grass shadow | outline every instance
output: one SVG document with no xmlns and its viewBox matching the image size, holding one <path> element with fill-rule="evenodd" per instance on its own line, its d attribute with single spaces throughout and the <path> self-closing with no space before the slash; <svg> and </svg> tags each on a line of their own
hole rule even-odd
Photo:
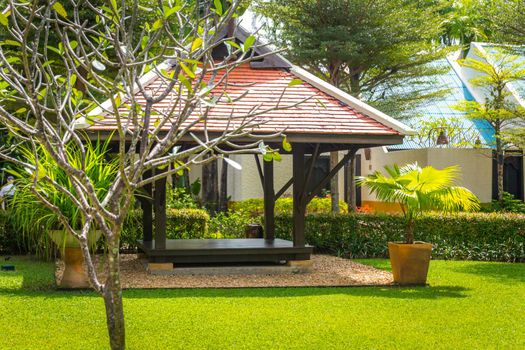
<svg viewBox="0 0 525 350">
<path fill-rule="evenodd" d="M 508 263 L 478 262 L 454 268 L 455 273 L 456 272 L 477 275 L 483 277 L 488 277 L 493 279 L 500 283 L 507 283 L 512 284 L 517 282 L 521 283 L 525 283 L 525 263 Z"/>
<path fill-rule="evenodd" d="M 129 298 L 170 298 L 187 297 L 196 298 L 200 297 L 207 298 L 213 297 L 240 298 L 271 298 L 294 297 L 302 297 L 336 295 L 405 299 L 431 299 L 454 298 L 465 298 L 469 296 L 466 293 L 469 289 L 459 286 L 435 286 L 413 287 L 385 286 L 370 286 L 360 287 L 357 286 L 353 287 L 290 287 L 256 288 L 190 289 L 159 289 L 155 290 L 137 289 L 124 290 L 124 297 Z"/>
<path fill-rule="evenodd" d="M 185 289 L 128 289 L 123 291 L 123 299 L 145 299 L 210 298 L 296 298 L 318 296 L 342 295 L 358 297 L 369 297 L 418 300 L 422 299 L 433 300 L 452 298 L 465 298 L 469 296 L 465 293 L 470 289 L 458 286 L 399 287 L 395 286 L 381 287 L 283 287 L 261 288 Z M 61 290 L 54 288 L 36 290 L 36 289 L 0 289 L 0 294 L 15 296 L 55 298 L 63 298 L 68 299 L 78 297 L 100 297 L 95 292 L 88 290 Z"/>
</svg>

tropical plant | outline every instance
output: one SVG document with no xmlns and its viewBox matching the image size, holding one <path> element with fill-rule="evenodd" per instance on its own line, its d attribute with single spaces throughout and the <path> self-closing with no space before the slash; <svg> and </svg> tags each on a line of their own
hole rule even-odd
<svg viewBox="0 0 525 350">
<path fill-rule="evenodd" d="M 8 171 L 17 177 L 17 188 L 13 200 L 17 204 L 12 206 L 12 220 L 17 229 L 29 240 L 48 245 L 47 237 L 45 233 L 50 230 L 65 230 L 65 226 L 69 225 L 73 230 L 81 230 L 85 220 L 83 213 L 75 204 L 74 199 L 55 188 L 59 186 L 69 191 L 74 191 L 74 186 L 68 174 L 53 161 L 48 151 L 42 146 L 38 147 L 36 151 L 27 146 L 21 146 L 20 151 L 20 158 L 33 167 Z M 108 158 L 109 141 L 92 143 L 86 137 L 85 153 L 74 143 L 69 143 L 66 147 L 66 153 L 71 164 L 84 169 L 94 187 L 96 198 L 103 198 L 107 193 L 117 175 L 118 167 L 115 161 Z M 55 210 L 48 206 L 42 205 L 42 201 L 49 203 Z"/>
<path fill-rule="evenodd" d="M 402 167 L 396 165 L 384 167 L 389 177 L 378 171 L 370 175 L 357 177 L 357 184 L 366 186 L 382 201 L 399 203 L 405 218 L 406 225 L 405 230 L 405 243 L 410 244 L 414 243 L 414 231 L 415 219 L 425 211 L 436 210 L 447 212 L 460 211 L 474 211 L 480 208 L 478 199 L 469 189 L 455 185 L 460 173 L 458 166 L 452 166 L 440 170 L 429 166 L 422 168 L 416 162 Z"/>
</svg>

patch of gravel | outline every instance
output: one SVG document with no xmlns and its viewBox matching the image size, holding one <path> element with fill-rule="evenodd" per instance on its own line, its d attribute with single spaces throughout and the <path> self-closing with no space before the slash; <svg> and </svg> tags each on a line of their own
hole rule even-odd
<svg viewBox="0 0 525 350">
<path fill-rule="evenodd" d="M 310 272 L 294 274 L 287 273 L 279 274 L 263 274 L 207 275 L 198 274 L 192 275 L 153 275 L 146 270 L 144 262 L 135 254 L 126 254 L 121 256 L 121 280 L 123 288 L 234 288 L 257 287 L 276 287 L 353 286 L 382 286 L 392 284 L 392 276 L 390 272 L 381 270 L 346 259 L 325 255 L 312 255 L 313 266 L 311 267 Z M 62 263 L 57 270 L 57 278 L 60 279 Z M 98 258 L 100 267 L 102 263 Z"/>
</svg>

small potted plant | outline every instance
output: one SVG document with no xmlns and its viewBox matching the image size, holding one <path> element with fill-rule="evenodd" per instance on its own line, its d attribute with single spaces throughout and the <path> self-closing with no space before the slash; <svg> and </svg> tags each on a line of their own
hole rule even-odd
<svg viewBox="0 0 525 350">
<path fill-rule="evenodd" d="M 46 246 L 43 250 L 48 250 L 46 236 L 50 238 L 60 250 L 64 264 L 64 271 L 58 285 L 62 288 L 89 288 L 89 281 L 83 265 L 84 260 L 79 243 L 71 233 L 65 228 L 63 220 L 49 206 L 42 203 L 42 198 L 59 211 L 73 230 L 79 232 L 83 226 L 85 221 L 79 209 L 75 206 L 71 197 L 67 192 L 75 196 L 75 188 L 66 172 L 55 166 L 46 150 L 42 147 L 38 149 L 38 162 L 32 150 L 21 147 L 20 152 L 25 161 L 38 166 L 38 172 L 31 169 L 24 169 L 17 171 L 11 171 L 17 178 L 17 189 L 14 196 L 12 209 L 13 221 L 24 234 L 37 242 L 41 242 Z M 94 144 L 86 140 L 84 155 L 77 145 L 72 144 L 69 149 L 69 157 L 79 161 L 77 165 L 85 167 L 88 177 L 96 190 L 96 194 L 101 198 L 106 194 L 114 180 L 118 169 L 115 162 L 106 159 L 108 143 L 101 144 L 98 142 Z M 88 235 L 88 244 L 94 248 L 101 232 L 93 228 Z M 57 184 L 64 190 L 57 190 Z"/>
<path fill-rule="evenodd" d="M 414 240 L 415 221 L 423 212 L 432 210 L 444 212 L 465 211 L 474 211 L 480 208 L 478 199 L 469 189 L 454 185 L 460 176 L 459 167 L 453 166 L 440 170 L 429 166 L 422 168 L 416 163 L 401 166 L 385 166 L 388 177 L 378 171 L 370 175 L 357 178 L 357 183 L 370 189 L 380 201 L 399 203 L 405 219 L 405 237 L 404 242 L 389 242 L 388 246 L 394 282 L 405 285 L 410 284 L 420 285 L 425 284 L 431 255 L 432 244 Z"/>
</svg>

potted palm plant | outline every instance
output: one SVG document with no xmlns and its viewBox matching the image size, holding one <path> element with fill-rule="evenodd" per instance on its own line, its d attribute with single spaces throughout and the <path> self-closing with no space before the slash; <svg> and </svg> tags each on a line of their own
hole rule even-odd
<svg viewBox="0 0 525 350">
<path fill-rule="evenodd" d="M 369 188 L 371 193 L 375 194 L 378 200 L 399 203 L 405 219 L 405 237 L 404 242 L 389 242 L 388 247 L 394 281 L 399 284 L 426 284 L 426 280 L 432 248 L 431 244 L 414 240 L 415 221 L 423 212 L 432 210 L 444 212 L 465 211 L 479 210 L 479 199 L 468 189 L 455 185 L 460 175 L 459 167 L 455 166 L 445 168 L 441 170 L 429 166 L 422 168 L 416 163 L 401 166 L 384 166 L 389 177 L 378 171 L 370 175 L 356 178 L 358 184 Z"/>
<path fill-rule="evenodd" d="M 84 218 L 78 208 L 74 205 L 73 200 L 66 192 L 75 194 L 75 187 L 65 171 L 55 166 L 46 150 L 42 146 L 38 150 L 38 159 L 32 150 L 22 147 L 20 151 L 24 160 L 38 167 L 38 171 L 23 169 L 16 171 L 11 171 L 17 178 L 17 190 L 13 199 L 12 213 L 14 221 L 23 234 L 35 241 L 47 244 L 48 236 L 58 247 L 65 265 L 62 278 L 57 284 L 62 288 L 85 288 L 90 286 L 83 264 L 84 260 L 78 242 L 69 231 L 65 229 L 63 222 L 57 213 L 41 203 L 42 198 L 59 211 L 73 230 L 80 231 L 84 223 Z M 107 159 L 108 147 L 108 142 L 92 144 L 90 140 L 86 140 L 84 154 L 76 144 L 70 144 L 68 155 L 78 167 L 84 167 L 88 176 L 96 191 L 97 196 L 101 198 L 106 194 L 114 180 L 118 169 L 115 162 Z M 100 235 L 100 231 L 94 229 L 88 236 L 89 245 L 94 247 Z M 58 184 L 64 191 L 59 191 L 53 183 Z"/>
</svg>

